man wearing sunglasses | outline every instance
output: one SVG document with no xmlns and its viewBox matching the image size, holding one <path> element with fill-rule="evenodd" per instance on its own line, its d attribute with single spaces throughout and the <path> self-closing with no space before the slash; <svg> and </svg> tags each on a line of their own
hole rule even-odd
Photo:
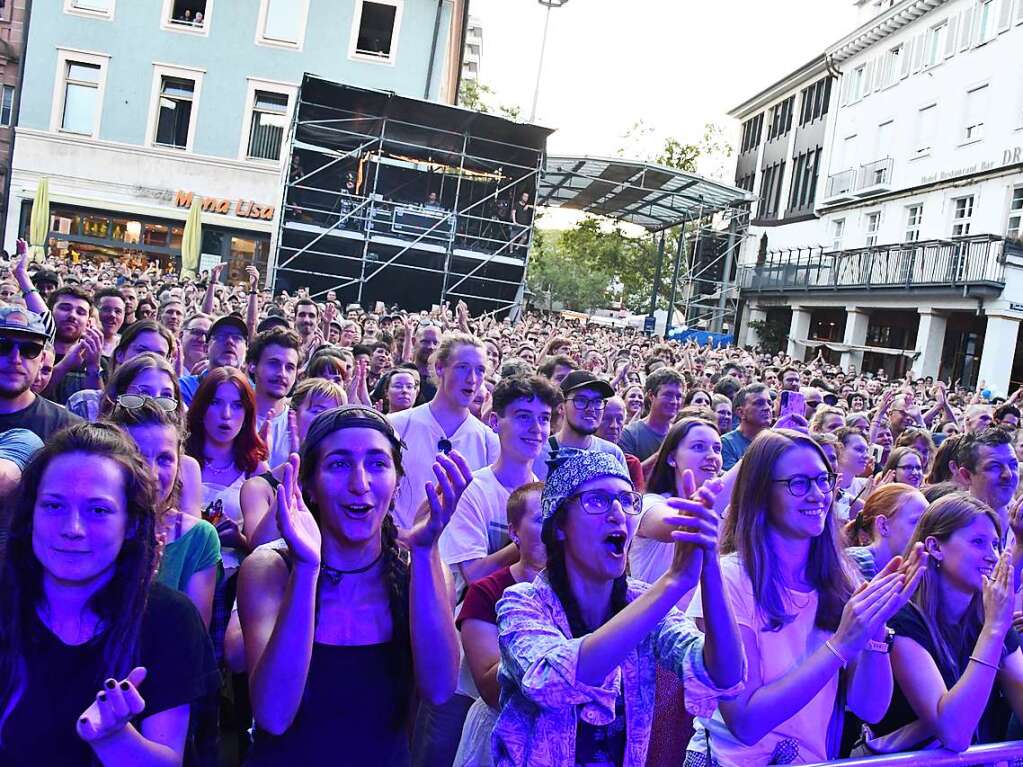
<svg viewBox="0 0 1023 767">
<path fill-rule="evenodd" d="M 561 391 L 564 396 L 562 425 L 558 433 L 545 440 L 543 449 L 533 465 L 534 473 L 541 479 L 546 479 L 549 469 L 549 462 L 561 460 L 574 453 L 584 451 L 595 451 L 609 453 L 615 456 L 627 470 L 628 466 L 624 452 L 616 445 L 596 436 L 607 400 L 616 393 L 608 382 L 585 370 L 577 370 L 568 374 L 561 382 Z"/>
<path fill-rule="evenodd" d="M 43 361 L 43 349 L 49 338 L 42 318 L 36 313 L 14 306 L 0 307 L 0 433 L 13 428 L 22 428 L 33 432 L 45 443 L 51 434 L 64 427 L 80 420 L 64 408 L 34 393 L 32 387 Z"/>
</svg>

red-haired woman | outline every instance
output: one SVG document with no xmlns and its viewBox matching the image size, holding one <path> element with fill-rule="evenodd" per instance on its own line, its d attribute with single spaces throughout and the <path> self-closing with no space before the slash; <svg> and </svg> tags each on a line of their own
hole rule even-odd
<svg viewBox="0 0 1023 767">
<path fill-rule="evenodd" d="M 220 537 L 225 578 L 215 595 L 213 619 L 211 629 L 219 662 L 222 654 L 223 638 L 229 610 L 234 598 L 235 574 L 250 546 L 244 533 L 240 497 L 241 487 L 247 478 L 266 471 L 267 446 L 256 431 L 255 395 L 249 382 L 241 372 L 232 367 L 220 367 L 212 370 L 206 375 L 194 396 L 188 414 L 188 437 L 185 451 L 198 461 L 202 468 L 203 517 L 216 526 Z"/>
</svg>

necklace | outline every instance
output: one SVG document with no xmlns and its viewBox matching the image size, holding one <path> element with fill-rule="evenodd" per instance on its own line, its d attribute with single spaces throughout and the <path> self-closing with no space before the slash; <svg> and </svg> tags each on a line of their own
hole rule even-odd
<svg viewBox="0 0 1023 767">
<path fill-rule="evenodd" d="M 233 460 L 223 467 L 217 467 L 213 465 L 213 460 L 208 458 L 204 458 L 204 462 L 205 468 L 214 474 L 222 474 L 235 467 L 235 465 Z"/>
<path fill-rule="evenodd" d="M 343 570 L 333 567 L 321 562 L 321 574 L 327 578 L 334 587 L 339 584 L 346 575 L 356 575 L 364 573 L 368 571 L 376 565 L 383 556 L 384 552 L 382 549 L 375 559 L 367 565 L 353 570 Z"/>
</svg>

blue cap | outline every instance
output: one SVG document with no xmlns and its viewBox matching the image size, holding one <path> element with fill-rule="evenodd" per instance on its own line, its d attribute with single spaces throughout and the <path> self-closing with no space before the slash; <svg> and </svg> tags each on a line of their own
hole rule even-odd
<svg viewBox="0 0 1023 767">
<path fill-rule="evenodd" d="M 625 467 L 613 454 L 595 451 L 582 451 L 575 453 L 553 468 L 546 479 L 541 499 L 542 516 L 545 521 L 551 518 L 562 504 L 584 484 L 592 480 L 605 477 L 616 477 L 626 480 L 632 486 L 632 480 Z"/>
<path fill-rule="evenodd" d="M 30 336 L 35 337 L 44 342 L 50 340 L 50 334 L 41 316 L 20 306 L 0 306 L 0 333 L 16 333 L 23 336 Z"/>
</svg>

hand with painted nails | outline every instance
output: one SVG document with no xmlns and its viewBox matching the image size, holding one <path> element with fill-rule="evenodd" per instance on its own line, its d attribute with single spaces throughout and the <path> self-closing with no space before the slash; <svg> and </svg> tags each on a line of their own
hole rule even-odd
<svg viewBox="0 0 1023 767">
<path fill-rule="evenodd" d="M 88 743 L 96 743 L 119 733 L 133 719 L 139 716 L 145 710 L 145 702 L 138 690 L 148 673 L 144 667 L 135 667 L 124 680 L 107 679 L 103 687 L 93 702 L 83 713 L 77 723 L 77 734 Z"/>
</svg>

